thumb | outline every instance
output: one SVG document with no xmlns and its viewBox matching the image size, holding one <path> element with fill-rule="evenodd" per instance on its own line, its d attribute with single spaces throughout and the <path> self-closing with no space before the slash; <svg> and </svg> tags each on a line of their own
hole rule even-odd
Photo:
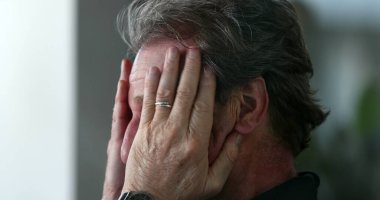
<svg viewBox="0 0 380 200">
<path fill-rule="evenodd" d="M 238 156 L 240 146 L 242 139 L 242 135 L 235 133 L 230 135 L 225 143 L 221 153 L 217 159 L 211 167 L 209 171 L 208 177 L 205 190 L 206 194 L 215 195 L 221 191 L 231 171 Z"/>
</svg>

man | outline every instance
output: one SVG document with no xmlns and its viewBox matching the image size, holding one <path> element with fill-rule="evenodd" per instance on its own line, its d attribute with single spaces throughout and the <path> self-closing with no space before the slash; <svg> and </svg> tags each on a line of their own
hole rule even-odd
<svg viewBox="0 0 380 200">
<path fill-rule="evenodd" d="M 132 51 L 136 53 L 133 64 L 126 60 L 122 63 L 122 70 L 116 96 L 111 137 L 108 148 L 108 157 L 103 199 L 116 199 L 122 194 L 121 199 L 219 199 L 316 199 L 319 178 L 313 173 L 297 173 L 294 166 L 294 159 L 308 144 L 311 131 L 323 122 L 327 116 L 316 103 L 309 85 L 309 79 L 313 72 L 309 56 L 305 47 L 295 11 L 291 4 L 284 0 L 136 0 L 118 16 L 119 30 Z"/>
</svg>

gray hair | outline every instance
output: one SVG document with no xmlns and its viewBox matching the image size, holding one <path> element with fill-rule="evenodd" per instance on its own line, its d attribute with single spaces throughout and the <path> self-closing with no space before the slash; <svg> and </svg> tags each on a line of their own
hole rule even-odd
<svg viewBox="0 0 380 200">
<path fill-rule="evenodd" d="M 232 90 L 243 86 L 261 75 L 265 80 L 270 101 L 269 108 L 271 123 L 273 131 L 296 156 L 308 145 L 311 130 L 323 122 L 327 115 L 321 109 L 313 97 L 314 92 L 310 89 L 309 80 L 313 73 L 312 66 L 309 55 L 306 50 L 295 10 L 291 4 L 285 0 L 134 0 L 129 6 L 121 11 L 117 19 L 118 29 L 124 41 L 128 44 L 130 53 L 135 54 L 145 42 L 156 38 L 165 37 L 175 38 L 181 41 L 188 38 L 195 40 L 202 52 L 202 63 L 213 71 L 217 78 L 217 101 L 222 104 L 228 101 Z"/>
</svg>

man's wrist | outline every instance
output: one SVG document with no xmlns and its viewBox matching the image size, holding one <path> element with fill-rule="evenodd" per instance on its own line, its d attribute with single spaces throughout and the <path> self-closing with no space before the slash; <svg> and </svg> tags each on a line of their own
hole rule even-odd
<svg viewBox="0 0 380 200">
<path fill-rule="evenodd" d="M 157 200 L 161 198 L 158 198 L 156 193 L 154 193 L 150 190 L 149 190 L 145 187 L 141 186 L 137 184 L 125 183 L 122 189 L 121 195 L 118 200 Z M 124 198 L 122 198 L 123 196 L 124 194 Z"/>
<path fill-rule="evenodd" d="M 153 200 L 153 198 L 149 193 L 145 192 L 141 192 L 129 191 L 131 192 L 126 192 L 122 193 L 118 200 Z"/>
</svg>

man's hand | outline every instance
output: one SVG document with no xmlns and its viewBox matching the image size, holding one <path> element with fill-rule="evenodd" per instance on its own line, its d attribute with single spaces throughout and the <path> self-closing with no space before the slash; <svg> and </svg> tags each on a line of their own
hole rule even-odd
<svg viewBox="0 0 380 200">
<path fill-rule="evenodd" d="M 227 179 L 237 155 L 241 137 L 234 133 L 228 138 L 220 155 L 213 165 L 209 167 L 208 154 L 208 148 L 213 121 L 213 114 L 216 84 L 214 74 L 207 70 L 201 70 L 201 57 L 199 49 L 191 48 L 187 50 L 185 61 L 182 72 L 179 79 L 179 51 L 174 47 L 169 49 L 166 55 L 164 67 L 161 73 L 157 67 L 151 67 L 145 77 L 144 96 L 141 119 L 138 130 L 132 145 L 126 165 L 123 191 L 142 191 L 150 193 L 155 200 L 188 199 L 207 199 L 219 193 Z M 116 114 L 116 122 L 114 122 L 116 128 L 115 135 L 116 139 L 109 142 L 116 142 L 115 146 L 119 146 L 122 139 L 122 133 L 125 129 L 127 119 Z M 115 172 L 107 171 L 107 175 L 112 174 L 109 181 L 113 181 L 112 188 L 119 185 L 120 179 L 112 176 L 121 175 L 121 172 Z M 173 104 L 172 108 L 156 106 L 154 102 L 167 102 Z M 114 145 L 110 145 L 109 156 L 121 157 L 117 153 L 118 149 L 114 151 Z M 121 168 L 109 167 L 118 170 L 123 168 L 119 159 L 116 164 Z M 116 125 L 120 117 L 123 125 Z"/>
<path fill-rule="evenodd" d="M 120 151 L 125 131 L 131 117 L 130 108 L 129 109 L 128 98 L 129 82 L 128 80 L 132 65 L 130 61 L 126 60 L 123 60 L 121 66 L 121 72 L 118 84 L 117 93 L 115 98 L 115 102 L 113 114 L 112 126 L 111 133 L 111 137 L 108 144 L 107 153 L 107 163 L 105 179 L 102 200 L 113 200 L 117 199 L 120 195 L 124 182 L 125 166 L 121 159 Z"/>
</svg>

